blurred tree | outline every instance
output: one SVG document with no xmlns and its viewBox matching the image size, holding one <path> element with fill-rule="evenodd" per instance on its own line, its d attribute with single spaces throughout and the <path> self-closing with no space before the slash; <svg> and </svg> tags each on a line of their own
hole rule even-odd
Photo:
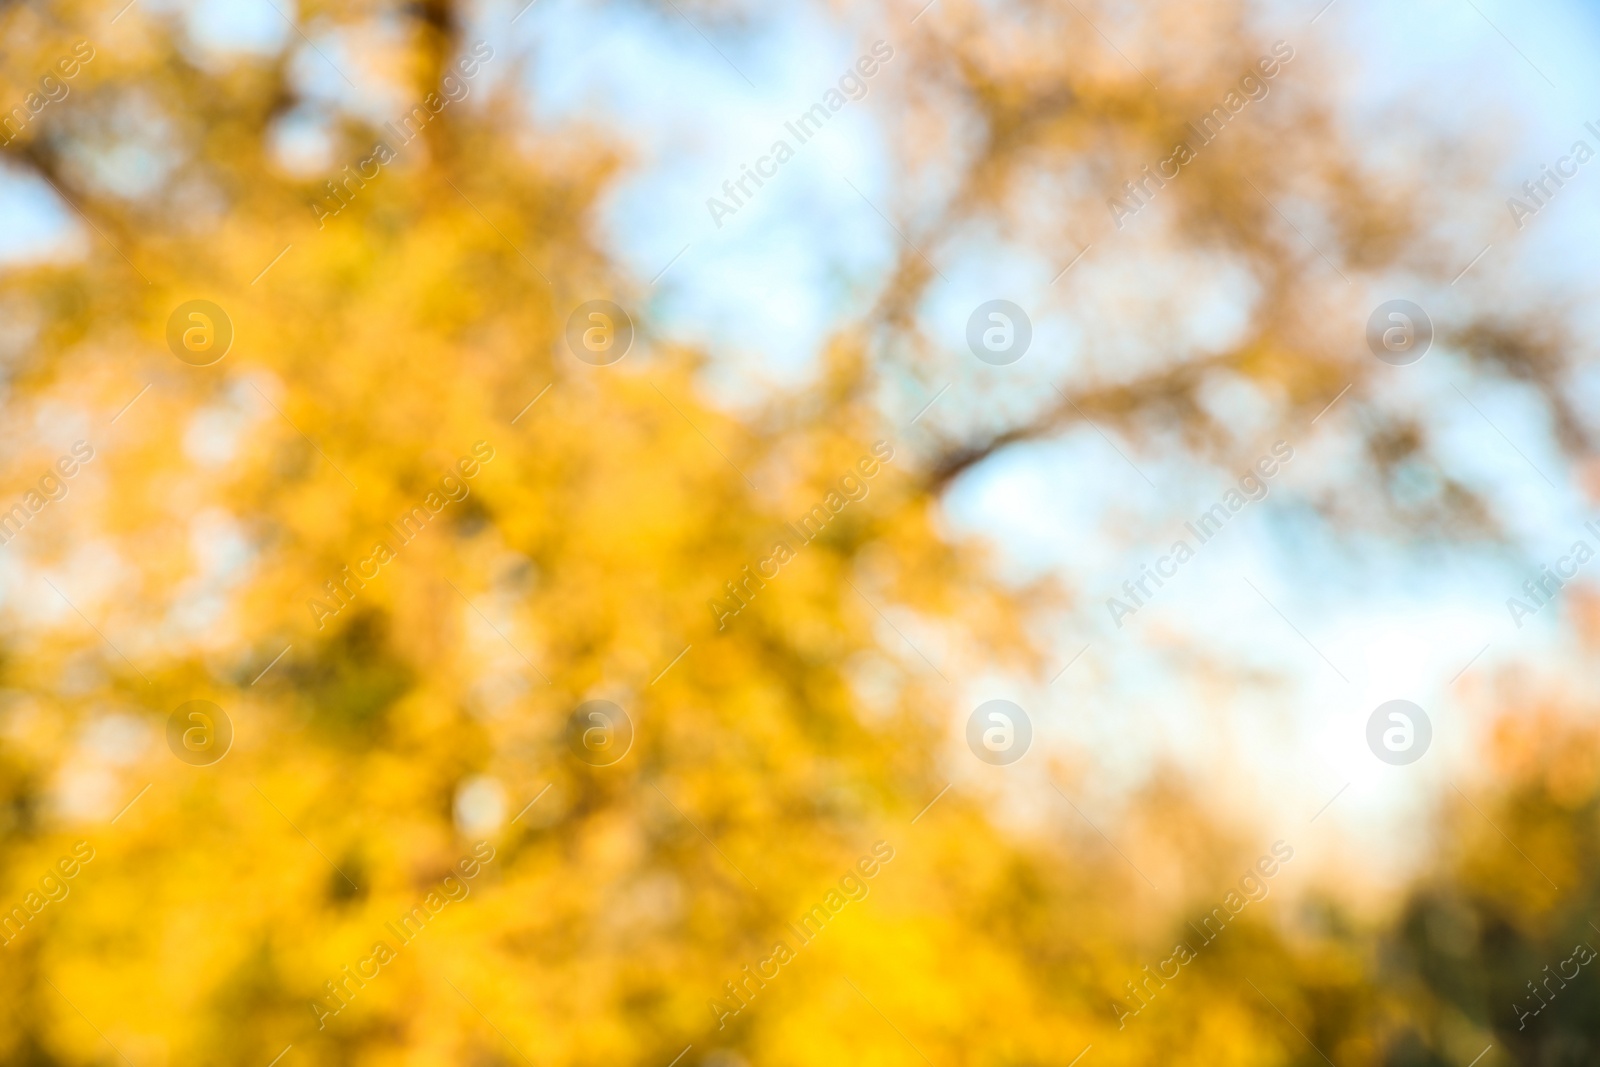
<svg viewBox="0 0 1600 1067">
<path fill-rule="evenodd" d="M 1041 672 L 1047 659 L 1028 624 L 1063 602 L 1053 584 L 1001 585 L 980 546 L 950 542 L 933 507 L 952 478 L 1000 448 L 1094 416 L 1139 438 L 1219 446 L 1227 436 L 1198 398 L 1211 375 L 1247 376 L 1298 419 L 1368 372 L 1329 328 L 1330 273 L 1445 263 L 1413 243 L 1416 198 L 1370 180 L 1312 95 L 1247 125 L 1162 196 L 1173 249 L 1242 264 L 1259 293 L 1247 335 L 1220 353 L 1185 347 L 1001 425 L 958 422 L 929 461 L 884 412 L 883 394 L 924 379 L 936 344 L 919 319 L 931 265 L 907 250 L 872 316 L 829 339 L 816 383 L 740 419 L 696 399 L 702 355 L 640 329 L 635 353 L 610 368 L 579 362 L 563 340 L 569 314 L 592 298 L 642 308 L 644 289 L 614 269 L 591 231 L 596 203 L 624 162 L 603 131 L 543 130 L 517 104 L 513 57 L 492 35 L 484 58 L 458 2 L 300 4 L 288 49 L 220 57 L 189 39 L 180 10 L 46 0 L 0 6 L 4 101 L 19 101 L 83 39 L 95 56 L 3 149 L 12 173 L 45 184 L 82 226 L 83 255 L 4 274 L 5 486 L 32 485 L 79 438 L 95 455 L 6 545 L 0 905 L 28 913 L 0 960 L 0 1060 L 10 1064 L 275 1062 L 479 1062 L 670 1064 L 737 1055 L 758 1063 L 1070 1063 L 1092 1044 L 1096 1063 L 1303 1063 L 1326 1048 L 1342 1066 L 1375 1061 L 1376 990 L 1356 934 L 1294 944 L 1261 906 L 1209 951 L 1156 1011 L 1121 1029 L 1113 1002 L 1253 860 L 1257 847 L 1211 824 L 1185 790 L 1149 794 L 1139 811 L 1152 824 L 1184 827 L 1191 851 L 1158 891 L 1068 808 L 1003 834 L 985 796 L 945 789 L 953 663 Z M 1241 7 L 1161 4 L 1144 15 L 1153 38 L 1183 42 L 1160 90 L 1117 64 L 1074 11 L 1022 2 L 999 25 L 988 8 L 948 2 L 914 39 L 907 142 L 939 130 L 906 187 L 945 189 L 943 200 L 906 205 L 929 255 L 991 227 L 1065 248 L 1074 215 L 1046 227 L 1024 209 L 1032 187 L 1071 188 L 1074 173 L 1135 174 L 1258 52 Z M 853 471 L 881 440 L 893 454 L 845 506 L 729 619 L 706 608 Z M 570 712 L 591 697 L 621 703 L 637 734 L 621 763 L 590 767 L 567 744 Z M 236 733 L 224 760 L 195 767 L 166 750 L 168 714 L 195 698 L 219 703 Z M 193 298 L 218 304 L 235 332 L 226 359 L 198 368 L 168 353 L 168 319 Z M 881 842 L 894 854 L 809 945 L 786 932 Z M 724 1022 L 709 1006 L 782 938 L 797 955 Z M 1364 435 L 1379 473 L 1426 450 L 1417 428 L 1377 414 Z M 1501 1028 L 1503 1016 L 1437 984 L 1427 942 L 1405 934 L 1421 996 Z M 1338 266 L 1305 250 L 1270 204 L 1292 190 L 1324 215 L 1316 231 Z M 95 855 L 37 915 L 28 896 L 81 838 Z M 454 884 L 467 889 L 405 944 L 389 926 Z M 1485 326 L 1472 350 L 1524 369 L 1538 362 Z M 388 127 L 424 107 L 417 137 L 395 145 Z M 428 525 L 408 540 L 390 526 L 421 506 Z M 1562 371 L 1553 356 L 1528 377 L 1554 390 Z M 494 856 L 460 881 L 479 835 Z M 1404 929 L 1435 929 L 1426 897 Z M 1435 507 L 1468 505 L 1445 477 Z M 478 86 L 456 101 L 446 78 Z"/>
<path fill-rule="evenodd" d="M 1458 791 L 1444 816 L 1439 864 L 1412 892 L 1385 947 L 1384 981 L 1410 993 L 1423 1008 L 1393 1023 L 1393 1053 L 1386 1062 L 1397 1064 L 1448 1063 L 1467 1048 L 1461 1033 L 1487 1034 L 1512 1062 L 1545 1065 L 1592 1064 L 1600 1054 L 1600 1016 L 1595 1014 L 1597 928 L 1600 786 L 1600 740 L 1593 726 L 1559 705 L 1534 706 L 1503 717 L 1491 746 L 1496 785 L 1475 797 Z"/>
</svg>

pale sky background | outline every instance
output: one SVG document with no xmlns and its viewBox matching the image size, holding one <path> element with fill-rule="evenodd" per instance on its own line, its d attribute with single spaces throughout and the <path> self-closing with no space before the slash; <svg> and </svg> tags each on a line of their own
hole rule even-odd
<svg viewBox="0 0 1600 1067">
<path fill-rule="evenodd" d="M 1177 455 L 1138 454 L 1154 490 L 1091 430 L 1005 453 L 957 483 L 945 515 L 952 533 L 992 539 L 1012 574 L 1061 570 L 1084 600 L 1049 638 L 1059 666 L 1089 648 L 1054 685 L 971 670 L 953 676 L 950 772 L 960 789 L 1011 789 L 1060 818 L 1041 776 L 1053 745 L 1087 773 L 1075 786 L 1086 812 L 1113 815 L 1125 787 L 1167 757 L 1216 789 L 1208 798 L 1303 848 L 1296 878 L 1330 863 L 1355 882 L 1390 884 L 1426 849 L 1428 810 L 1452 780 L 1470 793 L 1490 682 L 1511 663 L 1528 668 L 1528 685 L 1564 683 L 1578 694 L 1591 679 L 1553 607 L 1516 630 L 1504 606 L 1527 575 L 1565 551 L 1600 509 L 1589 509 L 1525 394 L 1479 379 L 1439 345 L 1417 366 L 1394 370 L 1388 403 L 1414 405 L 1448 442 L 1455 466 L 1483 488 L 1519 543 L 1508 550 L 1459 551 L 1384 543 L 1335 543 L 1299 497 L 1344 462 L 1340 420 L 1354 418 L 1352 398 L 1291 440 L 1296 456 L 1272 481 L 1271 497 L 1246 509 L 1143 611 L 1117 631 L 1102 604 L 1231 484 Z M 824 21 L 814 7 L 761 9 L 744 28 L 697 23 L 726 59 L 679 15 L 624 3 L 541 0 L 517 17 L 517 1 L 487 5 L 471 34 L 525 60 L 523 93 L 543 123 L 593 123 L 615 132 L 632 165 L 604 202 L 603 237 L 649 298 L 641 312 L 654 334 L 700 342 L 713 354 L 706 390 L 728 404 L 809 380 L 820 340 L 869 304 L 900 240 L 842 177 L 894 218 L 892 81 L 912 72 L 904 57 L 885 64 L 864 101 L 853 102 L 720 230 L 704 204 L 875 40 L 918 30 Z M 1504 198 L 1600 118 L 1600 17 L 1591 5 L 1448 0 L 1399 4 L 1338 0 L 1314 24 L 1317 1 L 1282 5 L 1261 43 L 1280 35 L 1337 70 L 1348 122 L 1386 152 L 1416 149 L 1393 117 L 1402 105 L 1438 131 L 1493 132 L 1503 148 L 1495 178 L 1501 193 L 1451 220 L 1524 286 L 1592 304 L 1600 160 L 1592 161 L 1525 232 L 1506 240 Z M 1031 365 L 1067 383 L 1089 326 L 1053 312 L 1045 284 L 1075 250 L 1065 249 L 1058 264 L 940 262 L 950 278 L 928 314 L 940 327 L 953 378 L 974 373 L 961 333 L 972 306 L 996 294 L 1037 309 Z M 296 70 L 326 104 L 392 114 L 398 102 L 376 94 L 358 100 L 263 0 L 142 0 L 128 18 L 187 8 L 193 50 L 207 62 L 227 63 L 230 50 L 296 49 Z M 0 261 L 98 254 L 51 194 L 0 179 Z M 997 696 L 1018 701 L 1033 717 L 1038 753 L 1006 770 L 980 766 L 964 751 L 959 729 L 974 705 Z M 1365 748 L 1364 725 L 1373 707 L 1395 697 L 1418 702 L 1434 722 L 1433 750 L 1411 767 L 1386 767 Z M 317 152 L 315 110 L 280 132 L 285 151 Z M 1556 485 L 1550 488 L 1453 389 L 1458 386 Z M 1225 334 L 1230 318 L 1227 297 L 1199 291 L 1197 300 Z M 312 34 L 337 63 L 360 63 L 343 42 Z M 1244 582 L 1248 578 L 1306 635 L 1301 639 Z M 495 84 L 514 70 L 502 57 L 481 78 Z M 1307 820 L 1348 782 L 1349 787 L 1313 827 Z M 1095 287 L 1092 259 L 1072 284 Z M 959 386 L 939 404 L 961 404 Z M 1579 579 L 1600 577 L 1598 560 Z"/>
</svg>

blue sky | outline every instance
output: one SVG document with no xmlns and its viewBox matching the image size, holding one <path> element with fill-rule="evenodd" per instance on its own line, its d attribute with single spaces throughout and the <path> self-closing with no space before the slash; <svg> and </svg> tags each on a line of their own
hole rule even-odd
<svg viewBox="0 0 1600 1067">
<path fill-rule="evenodd" d="M 1344 783 L 1352 783 L 1327 818 L 1354 838 L 1375 821 L 1415 822 L 1446 781 L 1468 774 L 1495 665 L 1519 662 L 1552 679 L 1581 669 L 1554 609 L 1516 630 L 1503 604 L 1533 567 L 1563 553 L 1595 513 L 1549 444 L 1542 416 L 1519 390 L 1477 378 L 1443 348 L 1412 368 L 1396 368 L 1385 403 L 1414 405 L 1519 540 L 1511 550 L 1456 551 L 1379 541 L 1340 543 L 1310 517 L 1304 498 L 1348 462 L 1342 420 L 1358 417 L 1353 399 L 1292 438 L 1296 456 L 1273 481 L 1271 497 L 1246 509 L 1137 617 L 1116 630 L 1102 604 L 1231 484 L 1177 453 L 1136 452 L 1138 471 L 1092 429 L 1006 453 L 957 485 L 944 511 L 951 533 L 985 537 L 999 547 L 1007 574 L 1064 573 L 1085 600 L 1048 638 L 1063 663 L 1089 648 L 1054 685 L 974 671 L 950 695 L 952 723 L 987 698 L 1005 696 L 1031 710 L 1040 738 L 1093 756 L 1082 784 L 1090 805 L 1114 806 L 1120 790 L 1163 756 L 1228 785 L 1218 802 L 1298 826 Z M 901 240 L 877 210 L 894 219 L 893 81 L 913 75 L 904 56 L 885 65 L 855 102 L 719 228 L 704 203 L 759 155 L 876 40 L 919 31 L 807 6 L 774 7 L 740 28 L 629 4 L 544 0 L 484 7 L 475 34 L 523 60 L 521 91 L 543 124 L 595 124 L 614 132 L 630 164 L 601 213 L 604 240 L 637 280 L 653 333 L 701 343 L 714 355 L 704 388 L 729 405 L 808 380 L 822 338 L 868 305 Z M 1590 5 L 1338 0 L 1310 25 L 1320 3 L 1283 5 L 1272 22 L 1305 53 L 1338 69 L 1341 112 L 1377 154 L 1423 152 L 1396 116 L 1409 110 L 1430 130 L 1494 136 L 1501 198 L 1463 205 L 1440 198 L 1456 229 L 1494 243 L 1485 258 L 1529 290 L 1582 298 L 1594 273 L 1600 159 L 1590 164 L 1523 232 L 1507 237 L 1503 198 L 1600 119 L 1595 11 Z M 951 406 L 1069 379 L 1085 346 L 1100 338 L 1091 319 L 1061 312 L 1046 283 L 1073 250 L 1053 265 L 1006 256 L 940 263 L 946 276 L 928 310 L 950 359 Z M 230 52 L 296 48 L 296 69 L 321 103 L 382 113 L 396 103 L 376 92 L 354 97 L 323 58 L 305 47 L 264 0 L 139 0 L 142 11 L 186 10 L 191 46 L 206 62 L 227 63 Z M 0 182 L 0 260 L 96 254 L 52 194 L 9 177 Z M 974 367 L 961 339 L 969 308 L 998 292 L 1040 309 L 1026 375 Z M 1387 768 L 1366 752 L 1361 727 L 1375 705 L 1396 696 L 1417 701 L 1434 719 L 1435 751 L 1415 767 Z M 1200 271 L 1186 313 L 1224 334 L 1243 319 L 1239 294 Z M 340 66 L 359 67 L 359 48 L 313 30 L 313 40 Z M 1127 280 L 1095 276 L 1091 260 L 1073 280 L 1088 296 Z M 1216 397 L 1250 425 L 1252 396 L 1242 389 Z M 952 765 L 978 789 L 996 784 L 959 760 L 954 730 Z M 294 133 L 315 147 L 315 109 Z M 1374 869 L 1397 869 L 1402 856 L 1370 856 Z M 512 76 L 511 62 L 486 68 L 490 83 Z"/>
<path fill-rule="evenodd" d="M 1175 454 L 1138 459 L 1153 488 L 1092 430 L 1007 453 L 958 486 L 946 509 L 951 530 L 991 538 L 1017 574 L 1057 569 L 1081 584 L 1086 601 L 1052 638 L 1063 665 L 1085 645 L 1090 649 L 1054 686 L 978 674 L 952 702 L 953 718 L 989 696 L 1009 696 L 1033 711 L 1042 736 L 1072 741 L 1098 764 L 1084 782 L 1105 804 L 1163 755 L 1214 781 L 1222 768 L 1249 768 L 1233 802 L 1253 813 L 1272 811 L 1299 825 L 1346 782 L 1353 783 L 1327 818 L 1356 836 L 1375 819 L 1415 823 L 1432 796 L 1469 769 L 1495 665 L 1521 661 L 1553 676 L 1575 669 L 1572 647 L 1549 609 L 1517 631 L 1504 609 L 1532 562 L 1549 562 L 1579 536 L 1590 511 L 1548 446 L 1541 414 L 1517 391 L 1475 378 L 1443 349 L 1393 379 L 1394 403 L 1413 402 L 1521 542 L 1514 550 L 1451 551 L 1383 542 L 1339 543 L 1309 517 L 1302 497 L 1343 461 L 1342 410 L 1301 434 L 1268 502 L 1251 506 L 1122 631 L 1112 626 L 1101 602 L 1169 545 L 1182 521 L 1216 500 L 1230 481 Z M 717 230 L 702 204 L 849 63 L 875 27 L 823 25 L 808 13 L 778 8 L 751 35 L 713 34 L 726 60 L 679 18 L 544 0 L 518 23 L 535 57 L 531 76 L 540 113 L 557 122 L 595 114 L 626 129 L 636 168 L 611 197 L 606 219 L 613 248 L 645 280 L 689 246 L 655 290 L 650 310 L 664 331 L 703 340 L 722 360 L 709 386 L 734 401 L 760 383 L 803 381 L 825 333 L 867 303 L 899 240 L 860 195 L 892 212 L 887 93 L 854 105 L 736 217 Z M 1317 20 L 1287 5 L 1276 23 L 1298 48 L 1341 71 L 1342 109 L 1353 127 L 1371 128 L 1374 151 L 1416 152 L 1395 114 L 1406 108 L 1439 133 L 1493 134 L 1507 192 L 1561 153 L 1600 110 L 1594 83 L 1595 17 L 1586 7 L 1449 2 L 1388 6 L 1340 0 Z M 1523 232 L 1491 249 L 1530 288 L 1577 294 L 1597 263 L 1590 235 L 1600 191 L 1598 161 Z M 971 364 L 959 340 L 968 310 L 982 298 L 1043 290 L 1040 265 L 1012 260 L 940 264 L 951 278 L 932 310 L 954 363 Z M 1422 704 L 1435 722 L 1434 754 L 1409 769 L 1382 766 L 1366 751 L 1362 726 L 1375 705 L 1400 696 Z M 1035 321 L 1037 360 L 1068 376 L 1082 327 L 1063 317 Z M 1449 206 L 1463 235 L 1503 230 L 1504 202 Z M 1225 333 L 1230 314 L 1226 290 L 1201 303 Z M 1556 490 L 1534 476 L 1501 431 L 1552 476 Z M 1236 688 L 1244 666 L 1261 672 L 1262 683 Z M 1376 869 L 1399 870 L 1403 858 L 1372 856 Z M 880 77 L 908 76 L 890 62 Z"/>
</svg>

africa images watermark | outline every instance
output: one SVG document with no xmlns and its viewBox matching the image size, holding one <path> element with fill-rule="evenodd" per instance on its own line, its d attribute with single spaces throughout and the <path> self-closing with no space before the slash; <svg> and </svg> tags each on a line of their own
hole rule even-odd
<svg viewBox="0 0 1600 1067">
<path fill-rule="evenodd" d="M 481 40 L 473 44 L 467 56 L 457 61 L 453 71 L 442 78 L 440 87 L 444 95 L 429 92 L 420 104 L 415 104 L 399 121 L 400 127 L 386 121 L 385 127 L 401 148 L 419 136 L 424 127 L 450 103 L 464 100 L 470 93 L 470 81 L 479 71 L 480 63 L 487 63 L 494 55 L 493 48 Z M 398 152 L 385 141 L 379 140 L 369 156 L 352 165 L 346 165 L 341 172 L 339 185 L 327 180 L 328 198 L 338 205 L 330 210 L 319 199 L 309 204 L 322 230 L 326 219 L 341 213 L 368 181 L 375 180 L 383 167 L 397 158 Z"/>
<path fill-rule="evenodd" d="M 1581 166 L 1593 158 L 1597 152 L 1585 141 L 1580 139 L 1572 144 L 1569 154 L 1559 157 L 1554 165 L 1542 164 L 1540 175 L 1521 184 L 1521 192 L 1527 199 L 1527 203 L 1515 196 L 1507 198 L 1507 207 L 1513 221 L 1519 231 L 1526 226 L 1527 220 L 1538 214 L 1567 182 L 1577 177 Z M 1600 142 L 1600 128 L 1592 121 L 1585 123 L 1585 129 Z"/>
<path fill-rule="evenodd" d="M 768 958 L 758 961 L 753 972 L 750 965 L 744 965 L 742 978 L 724 983 L 728 1003 L 714 998 L 708 999 L 708 1006 L 720 1030 L 725 1028 L 729 1019 L 743 1011 L 768 982 L 777 978 L 782 967 L 797 959 L 798 952 L 818 936 L 830 920 L 838 915 L 849 903 L 864 900 L 870 891 L 869 883 L 895 856 L 895 849 L 881 839 L 872 846 L 871 854 L 862 856 L 840 880 L 836 889 L 830 889 L 820 902 L 803 914 L 798 923 L 785 924 L 796 940 L 797 947 L 791 947 L 786 939 L 775 940 Z"/>
<path fill-rule="evenodd" d="M 435 918 L 451 903 L 465 900 L 471 891 L 469 882 L 480 874 L 483 866 L 493 861 L 497 851 L 486 841 L 479 841 L 473 847 L 471 856 L 461 859 L 441 881 L 437 890 L 431 891 L 396 923 L 388 921 L 384 927 L 396 937 L 398 948 L 381 939 L 374 943 L 368 956 L 356 961 L 353 973 L 351 965 L 341 966 L 342 976 L 324 983 L 327 995 L 309 1003 L 317 1018 L 319 1030 L 325 1029 L 327 1020 L 341 1013 L 367 983 L 377 978 L 382 968 L 398 958 L 398 951 L 416 938 L 430 921 Z"/>
<path fill-rule="evenodd" d="M 64 499 L 70 490 L 66 481 L 78 473 L 82 464 L 86 464 L 94 458 L 94 449 L 86 441 L 78 440 L 71 446 L 71 455 L 61 455 L 53 465 L 37 482 L 37 488 L 28 490 L 9 510 L 0 511 L 0 544 L 7 544 L 20 533 L 24 526 L 49 503 Z"/>
<path fill-rule="evenodd" d="M 843 109 L 848 99 L 855 102 L 864 99 L 868 92 L 868 82 L 895 54 L 892 46 L 881 40 L 873 43 L 870 53 L 862 55 L 838 80 L 837 87 L 828 89 L 821 100 L 784 126 L 802 146 L 816 134 L 831 117 Z M 775 178 L 780 166 L 795 157 L 795 148 L 780 137 L 772 144 L 769 154 L 758 158 L 753 169 L 747 164 L 741 164 L 742 172 L 737 178 L 724 181 L 722 188 L 726 202 L 714 196 L 707 199 L 707 207 L 713 222 L 720 230 L 723 217 L 734 214 L 755 195 L 748 183 L 753 181 L 757 189 L 764 185 L 763 179 Z"/>
<path fill-rule="evenodd" d="M 51 103 L 59 103 L 69 95 L 71 89 L 65 82 L 77 76 L 83 65 L 87 65 L 96 55 L 94 47 L 86 40 L 79 40 L 72 47 L 71 54 L 58 59 L 54 66 L 55 73 L 47 72 L 40 77 L 38 91 L 28 91 L 22 103 L 11 108 L 0 120 L 0 146 L 9 146 L 29 124 L 32 119 L 38 115 Z"/>
<path fill-rule="evenodd" d="M 1270 55 L 1260 56 L 1252 70 L 1241 76 L 1237 90 L 1229 89 L 1220 102 L 1199 120 L 1199 126 L 1192 122 L 1186 124 L 1193 136 L 1193 143 L 1189 140 L 1180 141 L 1169 156 L 1156 164 L 1154 174 L 1148 164 L 1141 169 L 1142 177 L 1123 183 L 1122 196 L 1108 198 L 1108 206 L 1117 229 L 1123 228 L 1125 219 L 1138 213 L 1168 181 L 1178 178 L 1182 168 L 1197 158 L 1198 148 L 1209 144 L 1218 137 L 1231 119 L 1243 111 L 1249 102 L 1264 100 L 1270 91 L 1269 83 L 1295 55 L 1294 49 L 1281 39 L 1272 43 Z"/>
<path fill-rule="evenodd" d="M 1259 857 L 1253 867 L 1247 869 L 1237 884 L 1201 921 L 1204 931 L 1189 924 L 1201 936 L 1200 946 L 1202 950 L 1216 940 L 1225 927 L 1252 903 L 1264 900 L 1270 893 L 1269 880 L 1294 857 L 1294 849 L 1282 840 L 1272 843 L 1270 854 Z M 1124 982 L 1130 998 L 1138 1007 L 1130 1008 L 1113 999 L 1112 1005 L 1119 1022 L 1119 1030 L 1125 1029 L 1127 1020 L 1140 1014 L 1159 991 L 1181 974 L 1183 967 L 1198 958 L 1199 954 L 1187 941 L 1176 943 L 1172 955 L 1159 962 L 1153 975 L 1149 964 L 1143 967 L 1144 976 L 1137 985 L 1131 980 Z M 1173 964 L 1171 974 L 1163 968 Z"/>
<path fill-rule="evenodd" d="M 1526 1027 L 1528 1018 L 1538 1016 L 1570 981 L 1577 979 L 1582 967 L 1595 959 L 1596 951 L 1585 942 L 1574 946 L 1572 955 L 1558 963 L 1555 974 L 1551 974 L 1551 965 L 1545 965 L 1542 969 L 1546 976 L 1540 984 L 1549 998 L 1541 996 L 1532 979 L 1525 983 L 1540 1005 L 1538 1009 L 1525 1011 L 1520 1009 L 1517 1004 L 1511 1005 L 1519 1020 L 1519 1031 Z M 1575 968 L 1571 974 L 1567 974 L 1563 968 L 1569 963 Z M 1551 988 L 1551 982 L 1557 983 L 1558 988 Z"/>
<path fill-rule="evenodd" d="M 1589 542 L 1580 538 L 1574 542 L 1567 553 L 1548 565 L 1543 566 L 1538 576 L 1526 580 L 1522 587 L 1526 600 L 1516 597 L 1507 598 L 1506 605 L 1510 616 L 1517 629 L 1521 629 L 1525 617 L 1533 615 L 1552 602 L 1566 583 L 1576 577 L 1579 567 L 1595 557 L 1596 552 Z M 1600 542 L 1600 529 L 1592 519 L 1584 528 Z"/>
<path fill-rule="evenodd" d="M 79 875 L 82 866 L 94 860 L 95 850 L 86 840 L 74 844 L 70 855 L 57 859 L 53 870 L 48 870 L 39 881 L 37 891 L 31 890 L 25 894 L 20 904 L 0 917 L 0 935 L 6 947 L 22 933 L 23 929 L 51 903 L 64 901 L 70 892 L 69 881 Z"/>
<path fill-rule="evenodd" d="M 1269 494 L 1268 481 L 1294 457 L 1294 449 L 1283 440 L 1272 445 L 1271 454 L 1260 457 L 1253 467 L 1239 478 L 1238 485 L 1225 491 L 1221 500 L 1199 515 L 1196 520 L 1184 523 L 1186 528 L 1196 539 L 1196 547 L 1182 537 L 1174 543 L 1169 553 L 1158 558 L 1153 566 L 1144 564 L 1138 577 L 1124 582 L 1122 588 L 1129 602 L 1115 597 L 1107 599 L 1106 606 L 1117 629 L 1122 627 L 1124 618 L 1134 615 L 1155 595 L 1148 583 L 1153 581 L 1158 589 L 1178 574 L 1178 567 L 1195 557 L 1198 547 L 1212 539 L 1232 516 L 1243 510 L 1248 503 L 1260 501 Z"/>
<path fill-rule="evenodd" d="M 437 489 L 427 492 L 422 504 L 414 507 L 386 527 L 394 536 L 395 544 L 402 547 L 416 539 L 433 517 L 442 512 L 450 503 L 463 501 L 471 493 L 467 482 L 481 471 L 480 463 L 485 465 L 495 457 L 495 450 L 486 440 L 473 444 L 472 456 L 459 458 L 454 466 L 460 477 L 453 473 L 442 476 Z M 308 599 L 307 605 L 319 630 L 325 628 L 327 618 L 336 615 L 351 604 L 366 583 L 377 578 L 382 567 L 397 557 L 397 549 L 386 540 L 376 540 L 368 557 L 356 561 L 353 574 L 350 565 L 342 566 L 340 575 L 325 582 L 324 587 L 329 603 L 314 597 Z"/>
<path fill-rule="evenodd" d="M 878 460 L 887 465 L 893 458 L 894 451 L 887 441 L 879 440 L 872 447 L 872 456 L 861 456 L 855 467 L 861 474 L 849 473 L 839 479 L 837 488 L 832 489 L 795 524 L 786 524 L 786 529 L 801 546 L 817 538 L 829 521 L 849 504 L 864 499 L 870 490 L 867 481 L 881 471 Z M 797 555 L 797 550 L 787 539 L 774 542 L 771 554 L 758 560 L 753 574 L 750 565 L 742 567 L 743 577 L 737 584 L 731 580 L 725 583 L 729 602 L 710 597 L 708 606 L 719 631 L 725 630 L 728 619 L 740 613 L 769 580 L 776 578 L 781 568 Z"/>
</svg>

